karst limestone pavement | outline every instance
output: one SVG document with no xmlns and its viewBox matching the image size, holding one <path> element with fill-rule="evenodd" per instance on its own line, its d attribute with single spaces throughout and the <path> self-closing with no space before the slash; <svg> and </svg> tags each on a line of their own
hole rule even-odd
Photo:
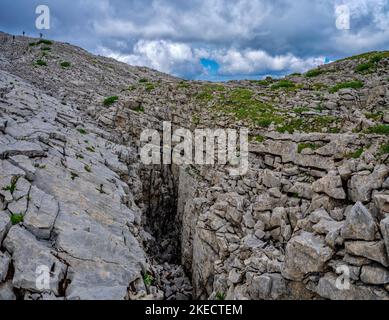
<svg viewBox="0 0 389 320">
<path fill-rule="evenodd" d="M 134 67 L 104 57 L 94 56 L 81 49 L 67 44 L 24 37 L 15 37 L 0 32 L 0 299 L 353 299 L 389 299 L 389 54 L 385 52 L 365 54 L 326 65 L 305 74 L 293 74 L 282 80 L 236 81 L 220 84 L 182 80 L 146 68 Z M 194 128 L 250 128 L 250 166 L 246 176 L 229 176 L 226 166 L 144 166 L 139 159 L 139 133 L 146 128 L 162 129 L 162 121 L 171 121 L 174 127 Z M 50 271 L 50 288 L 37 288 L 37 269 L 45 265 Z M 346 268 L 349 276 L 349 286 L 345 289 L 336 284 Z"/>
</svg>

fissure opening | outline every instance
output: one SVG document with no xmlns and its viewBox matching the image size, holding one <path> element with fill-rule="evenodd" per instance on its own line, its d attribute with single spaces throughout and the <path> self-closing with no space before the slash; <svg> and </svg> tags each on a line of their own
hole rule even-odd
<svg viewBox="0 0 389 320">
<path fill-rule="evenodd" d="M 171 165 L 160 165 L 151 167 L 143 168 L 141 175 L 143 186 L 143 194 L 144 212 L 142 221 L 144 230 L 151 236 L 148 240 L 146 249 L 153 265 L 157 284 L 164 293 L 165 299 L 172 300 L 192 299 L 192 287 L 181 263 L 181 245 L 182 219 L 177 212 L 178 192 L 178 169 Z"/>
</svg>

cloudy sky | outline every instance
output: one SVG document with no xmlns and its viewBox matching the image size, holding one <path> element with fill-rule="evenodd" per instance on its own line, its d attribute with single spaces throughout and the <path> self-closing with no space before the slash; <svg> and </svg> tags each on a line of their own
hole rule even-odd
<svg viewBox="0 0 389 320">
<path fill-rule="evenodd" d="M 49 5 L 51 16 L 51 29 L 43 32 L 45 37 L 78 45 L 94 53 L 113 57 L 133 65 L 146 66 L 188 79 L 226 80 L 233 79 L 260 79 L 267 75 L 278 76 L 294 72 L 302 72 L 332 60 L 367 51 L 389 49 L 389 0 L 166 0 L 49 0 L 43 1 L 27 0 L 0 0 L 0 30 L 20 35 L 24 30 L 29 35 L 38 35 L 40 31 L 35 28 L 36 8 L 40 4 Z M 350 18 L 347 30 L 347 9 Z"/>
</svg>

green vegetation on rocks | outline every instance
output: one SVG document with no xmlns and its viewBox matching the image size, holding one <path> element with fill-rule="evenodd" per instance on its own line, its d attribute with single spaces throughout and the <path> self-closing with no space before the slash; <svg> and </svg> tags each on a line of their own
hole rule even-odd
<svg viewBox="0 0 389 320">
<path fill-rule="evenodd" d="M 384 155 L 389 154 L 389 143 L 385 143 L 387 144 L 383 144 L 380 148 L 379 153 L 379 155 Z"/>
<path fill-rule="evenodd" d="M 355 151 L 345 155 L 345 158 L 349 158 L 356 159 L 360 158 L 360 157 L 363 153 L 364 152 L 364 148 L 359 148 L 359 149 Z"/>
<path fill-rule="evenodd" d="M 257 136 L 250 136 L 250 139 L 248 139 L 252 142 L 253 141 L 260 143 L 265 141 L 266 139 L 265 137 L 260 135 L 255 135 Z"/>
<path fill-rule="evenodd" d="M 44 39 L 42 39 L 38 41 L 37 44 L 38 45 L 43 44 L 47 45 L 51 45 L 53 44 L 52 41 Z"/>
<path fill-rule="evenodd" d="M 154 277 L 153 276 L 149 274 L 145 274 L 143 278 L 144 284 L 148 287 L 149 287 L 153 284 L 154 280 Z"/>
<path fill-rule="evenodd" d="M 273 90 L 284 89 L 291 89 L 296 87 L 296 84 L 293 82 L 289 80 L 284 80 L 286 79 L 282 80 L 281 80 L 271 86 L 272 91 Z"/>
<path fill-rule="evenodd" d="M 377 125 L 372 127 L 367 130 L 367 133 L 380 134 L 385 135 L 389 135 L 389 125 L 385 125 L 384 124 L 380 125 Z"/>
<path fill-rule="evenodd" d="M 256 99 L 252 90 L 240 88 L 235 88 L 230 93 L 219 100 L 220 104 L 219 108 L 222 112 L 227 113 L 233 114 L 238 120 L 248 120 L 258 126 L 263 127 L 268 127 L 272 123 L 281 123 L 283 119 L 280 113 L 279 115 L 275 109 L 275 108 Z"/>
<path fill-rule="evenodd" d="M 72 65 L 68 62 L 65 61 L 63 62 L 59 65 L 63 68 L 68 68 Z"/>
<path fill-rule="evenodd" d="M 377 53 L 373 55 L 371 55 L 368 62 L 362 63 L 357 66 L 355 70 L 358 72 L 362 73 L 366 72 L 371 71 L 376 68 L 376 64 L 386 57 L 389 57 L 389 53 L 383 52 L 381 53 Z"/>
<path fill-rule="evenodd" d="M 40 60 L 37 60 L 35 64 L 38 66 L 47 66 L 47 62 L 43 60 L 39 59 Z"/>
<path fill-rule="evenodd" d="M 219 301 L 225 300 L 225 294 L 221 292 L 217 292 L 216 295 L 216 300 L 221 300 Z"/>
<path fill-rule="evenodd" d="M 288 117 L 285 121 L 285 124 L 277 128 L 277 131 L 281 133 L 285 133 L 287 132 L 291 134 L 296 131 L 305 132 L 322 132 L 325 130 L 331 133 L 335 133 L 339 131 L 337 124 L 341 120 L 332 116 L 325 116 L 317 115 L 315 116 L 295 118 L 289 119 Z"/>
<path fill-rule="evenodd" d="M 330 93 L 335 93 L 342 89 L 350 88 L 355 89 L 359 89 L 363 87 L 364 85 L 362 81 L 357 80 L 355 81 L 351 81 L 340 83 L 329 89 Z"/>
<path fill-rule="evenodd" d="M 366 118 L 369 119 L 376 121 L 378 121 L 382 119 L 383 115 L 383 113 L 382 112 L 379 112 L 375 113 L 365 113 Z"/>
<path fill-rule="evenodd" d="M 225 90 L 224 86 L 216 84 L 205 84 L 207 85 L 203 85 L 200 92 L 196 95 L 196 99 L 204 102 L 208 102 L 214 99 L 215 98 L 217 93 L 220 93 L 225 91 Z"/>
<path fill-rule="evenodd" d="M 369 52 L 353 56 L 338 60 L 338 62 L 341 61 L 360 60 L 361 59 L 371 59 L 376 56 L 378 57 L 385 58 L 389 57 L 389 51 L 372 51 L 374 52 Z M 375 59 L 377 59 L 376 57 Z"/>
<path fill-rule="evenodd" d="M 298 153 L 301 153 L 304 149 L 308 149 L 315 150 L 318 148 L 319 148 L 319 146 L 313 143 L 301 143 L 299 144 L 298 145 Z"/>
<path fill-rule="evenodd" d="M 310 109 L 306 107 L 298 107 L 294 109 L 293 108 L 293 112 L 300 114 L 304 112 L 306 112 L 310 111 Z"/>
<path fill-rule="evenodd" d="M 363 63 L 357 66 L 355 70 L 358 72 L 363 72 L 369 70 L 374 67 L 374 64 L 370 62 L 366 63 Z"/>
<path fill-rule="evenodd" d="M 155 85 L 151 83 L 147 83 L 145 87 L 146 91 L 149 92 L 153 91 L 155 89 Z"/>
<path fill-rule="evenodd" d="M 117 96 L 109 96 L 111 97 L 107 97 L 103 102 L 103 103 L 105 106 L 109 106 L 113 104 L 118 101 L 119 97 Z"/>
<path fill-rule="evenodd" d="M 307 77 L 315 77 L 320 75 L 324 73 L 324 71 L 320 69 L 314 69 L 309 71 L 304 75 Z"/>
<path fill-rule="evenodd" d="M 24 221 L 24 217 L 23 214 L 12 214 L 10 219 L 12 224 L 12 225 L 16 225 Z"/>
</svg>

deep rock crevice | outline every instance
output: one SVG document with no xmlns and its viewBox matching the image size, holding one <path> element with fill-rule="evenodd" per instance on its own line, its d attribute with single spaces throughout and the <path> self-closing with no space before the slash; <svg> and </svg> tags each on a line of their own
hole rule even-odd
<svg viewBox="0 0 389 320">
<path fill-rule="evenodd" d="M 145 283 L 151 281 L 153 285 L 149 290 L 154 286 L 163 292 L 163 298 L 170 300 L 183 300 L 192 299 L 192 286 L 189 276 L 191 271 L 184 268 L 181 249 L 182 245 L 182 213 L 178 209 L 179 177 L 179 168 L 173 165 L 161 165 L 159 166 L 140 166 L 137 171 L 137 175 L 141 183 L 141 190 L 142 196 L 137 198 L 136 204 L 142 211 L 142 222 L 144 247 L 151 265 L 150 275 L 147 271 L 143 275 Z"/>
</svg>

